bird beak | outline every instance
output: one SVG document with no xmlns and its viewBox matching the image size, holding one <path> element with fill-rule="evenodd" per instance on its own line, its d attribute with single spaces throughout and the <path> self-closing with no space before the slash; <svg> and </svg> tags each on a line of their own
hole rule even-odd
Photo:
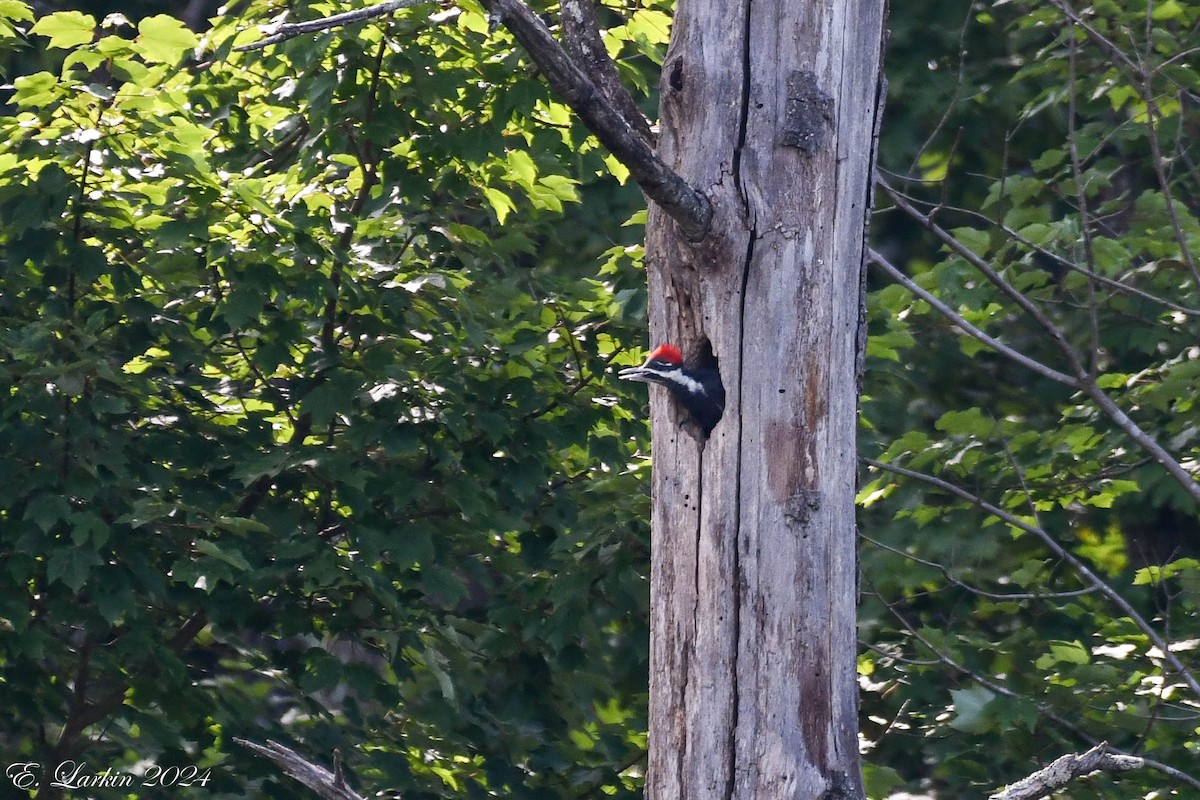
<svg viewBox="0 0 1200 800">
<path fill-rule="evenodd" d="M 619 379 L 628 380 L 647 383 L 652 381 L 653 373 L 643 367 L 632 367 L 621 370 L 618 374 Z"/>
</svg>

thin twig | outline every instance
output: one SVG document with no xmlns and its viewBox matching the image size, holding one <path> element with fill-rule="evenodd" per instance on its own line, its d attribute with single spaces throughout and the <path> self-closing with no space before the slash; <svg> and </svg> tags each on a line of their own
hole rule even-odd
<svg viewBox="0 0 1200 800">
<path fill-rule="evenodd" d="M 867 252 L 869 261 L 883 270 L 893 279 L 950 320 L 962 330 L 999 353 L 1035 372 L 1051 380 L 1073 388 L 1078 388 L 1078 382 L 1073 378 L 1019 352 L 992 337 L 973 325 L 928 291 L 910 279 L 878 252 L 872 249 Z"/>
<path fill-rule="evenodd" d="M 1042 327 L 1063 354 L 1075 376 L 1078 388 L 1092 400 L 1110 420 L 1154 459 L 1176 480 L 1193 499 L 1200 503 L 1200 483 L 1161 445 L 1134 422 L 1100 387 L 1083 363 L 1081 355 L 1070 343 L 1060 328 L 1035 304 L 1002 276 L 990 265 L 916 207 L 882 179 L 879 184 L 898 207 L 917 221 L 987 278 L 1006 296 Z"/>
<path fill-rule="evenodd" d="M 1095 587 L 1134 624 L 1161 653 L 1164 661 L 1170 665 L 1187 685 L 1195 697 L 1200 698 L 1200 683 L 1170 649 L 1168 644 L 1129 602 L 1076 556 L 1060 544 L 1041 527 L 1030 523 L 992 504 L 956 485 L 935 476 L 868 458 L 862 458 L 862 463 L 891 473 L 918 480 L 943 490 L 993 515 L 1006 524 L 1036 536 L 1048 549 L 1065 562 L 1087 583 Z"/>
<path fill-rule="evenodd" d="M 1067 125 L 1067 140 L 1073 178 L 1078 199 L 1078 207 L 1086 268 L 1090 342 L 1089 377 L 1094 380 L 1100 371 L 1101 350 L 1095 277 L 1096 265 L 1085 185 L 1078 151 L 1075 122 L 1076 110 L 1077 75 L 1075 28 L 1072 22 L 1067 31 L 1069 43 L 1068 51 L 1069 75 Z"/>
<path fill-rule="evenodd" d="M 864 534 L 860 531 L 857 537 L 879 548 L 919 564 L 938 570 L 946 580 L 972 594 L 986 598 L 1003 601 L 1020 600 L 1054 600 L 1077 597 L 1096 592 L 1096 587 L 1089 587 L 1073 591 L 1038 593 L 999 593 L 989 592 L 970 585 L 955 577 L 945 565 L 927 560 L 893 547 Z"/>
<path fill-rule="evenodd" d="M 1051 319 L 1027 297 L 1013 286 L 986 262 L 933 220 L 931 215 L 924 214 L 885 181 L 880 181 L 879 185 L 889 197 L 899 208 L 919 222 L 952 250 L 985 276 L 1006 296 L 1042 327 L 1063 353 L 1075 373 L 1081 376 L 1087 376 L 1079 353 L 1067 340 L 1065 335 Z"/>
<path fill-rule="evenodd" d="M 284 24 L 277 27 L 272 35 L 248 44 L 238 46 L 233 49 L 239 52 L 255 51 L 309 33 L 320 32 L 343 26 L 376 18 L 403 9 L 423 4 L 431 0 L 388 0 L 377 5 L 333 15 L 327 17 L 295 23 Z"/>
<path fill-rule="evenodd" d="M 911 175 L 916 173 L 922 158 L 927 150 L 949 119 L 955 108 L 962 99 L 962 94 L 965 83 L 965 78 L 967 59 L 966 35 L 971 22 L 977 17 L 976 9 L 968 5 L 959 31 L 958 46 L 958 68 L 957 83 L 950 99 L 944 103 L 943 114 L 919 148 L 914 156 L 908 171 Z M 937 184 L 945 181 L 936 181 Z"/>
<path fill-rule="evenodd" d="M 872 586 L 872 593 L 880 600 L 906 631 L 940 661 L 995 694 L 1013 699 L 1021 699 L 1028 700 L 1036 705 L 1040 714 L 1088 744 L 1094 744 L 1095 740 L 1082 729 L 1070 721 L 1054 713 L 1046 703 L 1040 703 L 1032 697 L 1021 694 L 969 668 L 938 648 L 917 630 L 915 626 Z"/>
<path fill-rule="evenodd" d="M 1082 274 L 1088 273 L 1086 268 L 1028 239 L 1002 221 L 994 219 L 976 210 L 957 206 L 944 207 L 956 213 L 972 218 L 1001 231 L 1011 239 L 1039 255 L 1053 261 L 1063 268 Z M 1184 306 L 1167 299 L 1095 272 L 1094 277 L 1097 282 L 1117 292 L 1136 297 L 1188 316 L 1200 316 L 1200 310 Z M 900 174 L 881 169 L 879 171 L 897 178 L 906 183 L 920 182 L 935 183 L 931 181 L 923 181 Z M 915 206 L 922 202 L 908 194 L 895 190 Z M 1126 274 L 1135 273 L 1142 265 L 1136 264 L 1131 266 Z"/>
</svg>

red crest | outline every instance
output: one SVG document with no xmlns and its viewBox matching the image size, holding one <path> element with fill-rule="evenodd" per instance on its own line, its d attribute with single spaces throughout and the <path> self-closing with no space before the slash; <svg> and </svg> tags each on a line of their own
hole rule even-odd
<svg viewBox="0 0 1200 800">
<path fill-rule="evenodd" d="M 682 354 L 679 348 L 670 344 L 664 344 L 657 347 L 649 356 L 648 360 L 663 360 L 674 364 L 678 364 L 682 363 Z"/>
</svg>

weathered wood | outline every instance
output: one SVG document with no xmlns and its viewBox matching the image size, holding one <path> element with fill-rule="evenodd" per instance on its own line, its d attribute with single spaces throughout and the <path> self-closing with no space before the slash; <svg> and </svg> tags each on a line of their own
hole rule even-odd
<svg viewBox="0 0 1200 800">
<path fill-rule="evenodd" d="M 333 772 L 307 760 L 291 749 L 274 740 L 268 740 L 267 744 L 263 745 L 235 736 L 234 741 L 272 762 L 283 772 L 314 792 L 317 796 L 326 800 L 365 800 L 346 784 L 341 767 L 341 755 L 335 752 L 335 764 Z"/>
<path fill-rule="evenodd" d="M 594 4 L 596 0 L 560 0 L 562 36 L 565 49 L 572 60 L 586 73 L 605 96 L 613 109 L 622 115 L 636 132 L 649 144 L 653 144 L 654 139 L 649 122 L 638 107 L 636 102 L 621 80 L 615 64 L 609 56 L 600 33 Z"/>
<path fill-rule="evenodd" d="M 1079 776 L 1086 775 L 1098 770 L 1116 772 L 1144 768 L 1146 764 L 1143 758 L 1112 752 L 1105 741 L 1082 753 L 1064 755 L 1043 768 L 991 795 L 988 800 L 1035 800 L 1049 796 Z"/>
<path fill-rule="evenodd" d="M 647 246 L 653 343 L 677 342 L 692 356 L 706 338 L 718 359 L 727 395 L 725 415 L 705 445 L 676 426 L 676 413 L 664 393 L 654 393 L 654 534 L 652 560 L 651 733 L 647 797 L 654 800 L 862 797 L 857 750 L 857 687 L 855 677 L 856 544 L 854 527 L 856 378 L 864 224 L 869 195 L 884 0 L 797 2 L 762 0 L 735 5 L 707 0 L 680 0 L 663 72 L 659 155 L 678 175 L 707 193 L 715 211 L 709 237 L 693 246 L 661 211 L 651 209 Z"/>
</svg>

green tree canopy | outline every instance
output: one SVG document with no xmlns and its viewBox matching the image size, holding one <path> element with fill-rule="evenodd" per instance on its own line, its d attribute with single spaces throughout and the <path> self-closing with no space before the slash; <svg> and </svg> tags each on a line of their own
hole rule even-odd
<svg viewBox="0 0 1200 800">
<path fill-rule="evenodd" d="M 280 9 L 251 0 L 195 35 L 173 18 L 66 11 L 37 19 L 21 0 L 0 0 L 0 52 L 7 84 L 0 136 L 0 475 L 0 739 L 8 762 L 84 760 L 96 771 L 193 765 L 208 797 L 304 797 L 302 790 L 231 740 L 278 738 L 321 761 L 340 748 L 355 786 L 409 797 L 638 797 L 645 754 L 648 543 L 645 391 L 611 380 L 612 369 L 639 361 L 646 302 L 640 250 L 642 200 L 622 170 L 549 91 L 502 28 L 493 30 L 477 3 L 418 7 L 380 20 L 242 53 Z M 1105 740 L 1162 768 L 1088 778 L 1087 797 L 1187 796 L 1197 790 L 1200 533 L 1196 503 L 1200 209 L 1195 8 L 1173 1 L 938 3 L 894 7 L 878 193 L 861 454 L 872 461 L 861 490 L 863 739 L 871 798 L 902 790 L 937 797 L 979 796 L 1058 756 Z M 657 2 L 602 5 L 604 40 L 625 82 L 651 110 L 672 7 Z M 322 17 L 344 5 L 295 4 L 290 19 Z"/>
<path fill-rule="evenodd" d="M 232 45 L 253 40 L 274 9 L 253 3 L 200 38 L 169 17 L 95 19 L 78 11 L 38 19 L 19 1 L 0 4 L 6 48 L 47 48 L 45 70 L 14 76 L 0 149 L 3 294 L 1 443 L 9 464 L 0 492 L 3 636 L 0 726 L 8 755 L 48 763 L 84 757 L 96 771 L 140 761 L 212 768 L 212 796 L 300 795 L 230 737 L 279 737 L 320 755 L 340 746 L 361 781 L 411 797 L 495 793 L 542 798 L 598 789 L 629 795 L 635 780 L 623 773 L 645 748 L 646 550 L 639 405 L 606 377 L 611 364 L 634 364 L 645 303 L 630 189 L 602 179 L 605 157 L 474 7 L 419 13 L 242 55 Z M 609 30 L 609 42 L 643 87 L 667 33 L 661 10 L 631 9 Z"/>
<path fill-rule="evenodd" d="M 1194 777 L 1147 770 L 1090 780 L 1088 797 L 1141 797 L 1154 790 L 1187 797 L 1196 791 L 1198 617 L 1197 418 L 1200 172 L 1196 170 L 1196 10 L 1177 3 L 1102 2 L 1080 9 L 1061 1 L 943 7 L 951 21 L 934 40 L 899 14 L 891 52 L 914 62 L 897 72 L 900 94 L 885 119 L 874 276 L 863 454 L 887 464 L 863 490 L 864 735 L 892 785 L 957 796 L 1010 782 L 1063 753 L 1080 751 L 1103 740 Z"/>
</svg>

